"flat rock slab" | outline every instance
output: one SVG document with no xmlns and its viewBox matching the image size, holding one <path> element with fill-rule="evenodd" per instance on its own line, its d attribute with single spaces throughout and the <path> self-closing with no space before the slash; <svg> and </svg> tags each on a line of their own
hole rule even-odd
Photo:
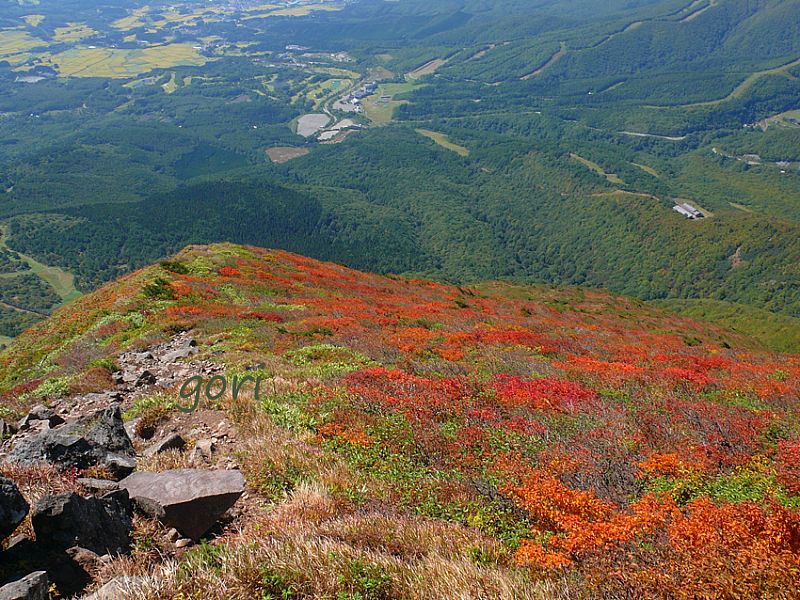
<svg viewBox="0 0 800 600">
<path fill-rule="evenodd" d="M 136 472 L 120 482 L 120 488 L 127 490 L 134 503 L 145 513 L 160 520 L 166 526 L 173 527 L 187 537 L 197 540 L 211 528 L 218 520 L 236 501 L 244 491 L 245 481 L 241 472 L 237 470 L 219 470 L 181 469 L 158 473 L 150 472 Z"/>
</svg>

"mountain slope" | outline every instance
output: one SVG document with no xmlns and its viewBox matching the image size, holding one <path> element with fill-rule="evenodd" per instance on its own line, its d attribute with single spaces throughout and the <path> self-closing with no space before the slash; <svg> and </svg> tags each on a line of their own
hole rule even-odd
<svg viewBox="0 0 800 600">
<path fill-rule="evenodd" d="M 488 283 L 466 288 L 359 272 L 285 252 L 224 244 L 188 247 L 171 260 L 133 273 L 70 304 L 17 339 L 0 356 L 3 415 L 19 414 L 42 399 L 61 412 L 91 392 L 118 389 L 128 418 L 140 417 L 161 435 L 173 431 L 194 439 L 204 427 L 229 428 L 209 456 L 210 466 L 240 465 L 250 489 L 230 524 L 196 548 L 176 551 L 155 522 L 137 520 L 133 555 L 106 564 L 100 580 L 121 574 L 147 574 L 145 596 L 398 598 L 461 597 L 538 598 L 593 596 L 796 597 L 794 582 L 800 573 L 800 420 L 800 356 L 766 352 L 751 338 L 600 291 Z M 252 385 L 234 399 L 230 389 L 214 400 L 200 396 L 196 412 L 181 412 L 194 398 L 178 398 L 180 374 L 211 363 L 229 379 L 246 374 L 262 378 L 258 400 Z M 160 365 L 155 382 L 115 376 L 134 360 L 148 361 L 180 331 L 192 336 L 200 353 Z M 172 451 L 157 458 L 139 458 L 140 471 L 193 465 L 191 452 Z M 32 473 L 17 470 L 14 477 L 36 479 Z"/>
</svg>

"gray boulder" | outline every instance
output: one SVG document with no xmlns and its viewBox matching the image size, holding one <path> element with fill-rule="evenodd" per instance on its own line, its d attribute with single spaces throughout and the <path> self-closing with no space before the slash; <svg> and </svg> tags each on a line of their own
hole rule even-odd
<svg viewBox="0 0 800 600">
<path fill-rule="evenodd" d="M 64 419 L 58 415 L 51 409 L 42 405 L 37 405 L 31 409 L 27 415 L 21 420 L 17 426 L 18 430 L 23 431 L 29 429 L 35 422 L 46 421 L 49 427 L 54 427 L 63 423 L 64 423 Z"/>
<path fill-rule="evenodd" d="M 36 505 L 31 518 L 38 545 L 51 549 L 66 549 L 76 546 L 90 550 L 98 555 L 126 553 L 130 551 L 130 534 L 132 527 L 132 506 L 126 491 L 121 490 L 109 493 L 99 498 L 95 497 L 84 498 L 74 493 L 66 493 L 45 496 Z"/>
<path fill-rule="evenodd" d="M 25 518 L 29 510 L 29 505 L 19 491 L 16 485 L 12 480 L 0 475 L 0 540 L 4 539 L 12 533 Z"/>
<path fill-rule="evenodd" d="M 140 592 L 147 581 L 146 577 L 136 576 L 118 576 L 105 584 L 92 594 L 85 596 L 83 600 L 116 600 L 134 595 L 136 592 Z"/>
<path fill-rule="evenodd" d="M 0 600 L 46 600 L 50 597 L 48 591 L 49 585 L 48 574 L 44 571 L 36 571 L 16 581 L 12 582 L 0 587 Z"/>
<path fill-rule="evenodd" d="M 243 475 L 237 470 L 215 470 L 182 469 L 158 473 L 148 472 L 137 472 L 120 482 L 120 488 L 127 490 L 136 506 L 149 516 L 159 519 L 166 527 L 173 527 L 187 537 L 197 540 L 210 529 L 244 492 L 245 483 Z"/>
<path fill-rule="evenodd" d="M 51 463 L 62 469 L 70 468 L 83 469 L 98 465 L 107 467 L 115 475 L 121 478 L 131 473 L 135 468 L 135 454 L 133 446 L 125 430 L 119 406 L 115 405 L 95 413 L 41 432 L 31 437 L 20 440 L 8 455 L 6 461 L 27 464 L 43 461 Z"/>
<path fill-rule="evenodd" d="M 191 338 L 174 350 L 165 353 L 162 357 L 162 362 L 169 363 L 175 362 L 180 359 L 187 358 L 199 352 L 195 342 Z"/>
</svg>

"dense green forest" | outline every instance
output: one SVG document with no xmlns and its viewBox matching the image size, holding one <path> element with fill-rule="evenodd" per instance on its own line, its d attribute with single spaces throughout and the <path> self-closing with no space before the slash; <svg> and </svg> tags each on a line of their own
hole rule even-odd
<svg viewBox="0 0 800 600">
<path fill-rule="evenodd" d="M 487 0 L 304 2 L 309 14 L 260 14 L 257 1 L 222 10 L 201 2 L 43 1 L 37 6 L 16 5 L 0 8 L 0 101 L 0 217 L 8 229 L 7 249 L 0 252 L 0 273 L 15 274 L 0 291 L 3 302 L 40 311 L 58 302 L 14 250 L 73 273 L 84 291 L 190 244 L 225 240 L 284 248 L 370 270 L 419 274 L 456 282 L 498 278 L 604 287 L 645 299 L 712 299 L 800 317 L 800 3 L 796 0 L 614 0 L 599 4 L 586 0 Z M 345 135 L 301 135 L 299 121 L 308 113 L 321 113 L 348 130 Z M 346 112 L 338 101 L 373 79 L 381 85 L 362 112 Z M 29 323 L 30 313 L 2 312 L 3 334 Z M 706 216 L 688 221 L 671 208 L 688 201 Z M 170 53 L 146 55 L 153 64 L 138 67 L 146 52 L 166 49 L 190 58 L 175 61 Z M 292 159 L 271 161 L 266 151 L 278 149 Z M 31 284 L 22 297 L 10 282 Z"/>
</svg>

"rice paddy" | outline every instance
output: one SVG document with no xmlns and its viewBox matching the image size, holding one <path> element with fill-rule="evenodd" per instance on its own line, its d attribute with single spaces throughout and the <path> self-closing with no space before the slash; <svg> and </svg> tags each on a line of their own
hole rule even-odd
<svg viewBox="0 0 800 600">
<path fill-rule="evenodd" d="M 169 44 L 141 49 L 81 48 L 74 48 L 42 60 L 52 65 L 62 76 L 75 77 L 94 77 L 129 78 L 152 70 L 180 66 L 201 66 L 208 60 L 189 44 Z"/>
<path fill-rule="evenodd" d="M 30 58 L 30 51 L 35 48 L 47 46 L 47 42 L 43 40 L 33 37 L 30 33 L 21 29 L 11 28 L 0 30 L 0 60 L 4 60 L 14 65 L 22 64 Z"/>
<path fill-rule="evenodd" d="M 54 31 L 53 38 L 55 41 L 62 42 L 76 42 L 86 38 L 92 37 L 99 34 L 94 29 L 83 23 L 68 23 L 66 26 L 56 27 Z"/>
</svg>

